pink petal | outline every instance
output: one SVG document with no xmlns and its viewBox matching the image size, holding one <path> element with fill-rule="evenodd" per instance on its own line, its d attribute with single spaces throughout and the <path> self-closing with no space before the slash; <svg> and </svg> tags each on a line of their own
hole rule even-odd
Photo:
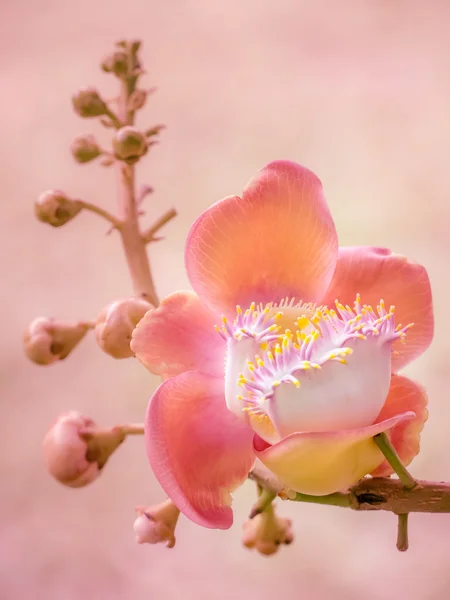
<svg viewBox="0 0 450 600">
<path fill-rule="evenodd" d="M 198 295 L 214 308 L 225 313 L 234 313 L 236 303 L 246 307 L 252 302 L 278 302 L 285 297 L 306 301 L 314 301 L 324 293 L 332 279 L 337 253 L 337 233 L 323 194 L 321 182 L 310 170 L 288 161 L 277 161 L 269 164 L 252 179 L 244 190 L 242 198 L 235 196 L 228 197 L 210 207 L 195 222 L 189 234 L 186 250 L 186 264 L 191 283 Z"/>
<path fill-rule="evenodd" d="M 420 434 L 428 417 L 427 404 L 427 395 L 423 387 L 404 376 L 392 375 L 391 385 L 385 405 L 377 419 L 377 423 L 407 411 L 412 411 L 416 414 L 413 419 L 401 422 L 388 433 L 390 439 L 401 459 L 404 465 L 408 465 L 420 450 Z M 387 476 L 393 473 L 392 467 L 385 461 L 371 474 L 375 476 Z"/>
<path fill-rule="evenodd" d="M 375 307 L 383 298 L 387 305 L 396 305 L 395 318 L 397 324 L 407 325 L 413 321 L 414 325 L 407 333 L 405 345 L 399 341 L 394 344 L 393 349 L 399 354 L 393 355 L 393 370 L 397 371 L 424 352 L 432 342 L 434 325 L 430 284 L 428 276 L 424 267 L 384 248 L 368 247 L 345 247 L 339 249 L 339 256 L 335 274 L 329 289 L 321 303 L 329 305 L 337 299 L 344 304 L 352 304 L 357 293 L 361 293 L 361 299 L 364 304 L 370 304 Z"/>
<path fill-rule="evenodd" d="M 383 461 L 383 455 L 373 440 L 374 435 L 392 428 L 403 420 L 409 420 L 415 417 L 414 412 L 404 412 L 374 425 L 358 429 L 327 432 L 304 432 L 291 434 L 275 445 L 255 453 L 262 463 L 283 483 L 297 492 L 320 496 L 346 489 L 377 468 Z M 262 444 L 258 441 L 258 448 L 263 448 Z"/>
<path fill-rule="evenodd" d="M 148 311 L 134 331 L 131 344 L 131 348 L 139 360 L 153 373 L 167 378 L 189 370 L 195 370 L 216 375 L 224 375 L 224 366 L 225 342 L 214 329 L 214 324 L 219 321 L 210 310 L 204 306 L 196 295 L 191 292 L 177 292 L 166 297 L 156 309 Z"/>
<path fill-rule="evenodd" d="M 151 398 L 146 415 L 145 432 L 147 455 L 155 475 L 164 490 L 181 512 L 197 524 L 211 528 L 227 529 L 233 524 L 230 492 L 244 482 L 255 460 L 252 441 L 253 433 L 247 425 L 227 410 L 223 392 L 223 378 L 217 378 L 194 372 L 186 372 L 162 383 Z"/>
</svg>

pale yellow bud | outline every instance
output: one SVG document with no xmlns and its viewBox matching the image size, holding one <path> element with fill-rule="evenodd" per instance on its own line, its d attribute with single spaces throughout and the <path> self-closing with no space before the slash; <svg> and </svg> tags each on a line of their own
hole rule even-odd
<svg viewBox="0 0 450 600">
<path fill-rule="evenodd" d="M 92 87 L 87 87 L 80 90 L 72 96 L 72 101 L 73 107 L 76 113 L 83 118 L 87 118 L 101 116 L 107 114 L 107 105 L 101 97 L 96 89 Z"/>
<path fill-rule="evenodd" d="M 267 509 L 250 520 L 246 521 L 243 525 L 243 537 L 242 539 L 243 545 L 250 549 L 255 549 L 261 554 L 268 556 L 277 552 L 281 544 L 290 544 L 293 542 L 292 523 L 290 519 L 277 517 L 271 504 Z"/>
<path fill-rule="evenodd" d="M 24 346 L 27 357 L 34 362 L 41 365 L 48 365 L 67 357 L 84 336 L 91 327 L 88 323 L 81 322 L 73 324 L 60 322 L 50 318 L 41 317 L 34 320 L 29 326 L 24 336 Z"/>
<path fill-rule="evenodd" d="M 101 153 L 101 150 L 96 141 L 95 137 L 91 134 L 82 134 L 74 138 L 70 148 L 73 156 L 78 163 L 86 163 L 91 161 L 98 157 Z"/>
<path fill-rule="evenodd" d="M 41 194 L 35 204 L 35 216 L 41 221 L 49 224 L 54 227 L 59 227 L 71 220 L 83 209 L 79 202 L 68 197 L 65 193 L 58 190 L 47 190 Z"/>
<path fill-rule="evenodd" d="M 143 299 L 137 298 L 125 298 L 114 302 L 105 307 L 100 313 L 96 321 L 95 330 L 97 342 L 101 349 L 114 358 L 119 359 L 132 357 L 134 354 L 130 348 L 130 344 L 133 330 L 149 309 L 154 307 Z"/>
<path fill-rule="evenodd" d="M 116 156 L 120 159 L 130 163 L 135 162 L 148 151 L 148 143 L 144 134 L 136 128 L 131 126 L 125 126 L 117 131 L 113 140 L 113 145 Z"/>
</svg>

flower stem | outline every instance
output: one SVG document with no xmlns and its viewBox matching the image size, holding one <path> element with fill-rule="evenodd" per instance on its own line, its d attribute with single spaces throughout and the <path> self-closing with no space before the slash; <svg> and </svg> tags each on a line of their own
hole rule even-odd
<svg viewBox="0 0 450 600">
<path fill-rule="evenodd" d="M 298 502 L 312 503 L 324 505 L 328 505 L 344 507 L 350 507 L 350 500 L 349 495 L 345 493 L 340 493 L 335 493 L 323 496 L 316 496 L 305 494 L 297 493 L 293 498 L 289 497 L 290 500 Z"/>
<path fill-rule="evenodd" d="M 397 549 L 403 552 L 407 550 L 409 546 L 408 535 L 408 513 L 403 513 L 398 515 L 398 522 L 397 545 Z"/>
<path fill-rule="evenodd" d="M 384 432 L 377 435 L 373 438 L 375 442 L 392 468 L 398 476 L 401 482 L 406 490 L 412 490 L 417 484 L 416 480 L 411 475 L 401 461 L 395 449 L 386 434 Z"/>
<path fill-rule="evenodd" d="M 159 305 L 159 300 L 155 290 L 151 272 L 150 265 L 146 250 L 146 244 L 141 234 L 140 228 L 135 186 L 135 166 L 118 160 L 116 166 L 118 177 L 118 190 L 119 218 L 122 223 L 119 231 L 122 239 L 122 243 L 133 285 L 136 295 L 146 299 L 155 306 Z M 136 77 L 132 74 L 134 69 L 132 52 L 129 47 L 128 52 L 130 62 L 128 75 L 122 78 L 120 96 L 118 100 L 118 114 L 120 122 L 124 125 L 134 125 L 134 112 L 128 109 L 129 98 L 135 87 Z"/>
<path fill-rule="evenodd" d="M 96 205 L 81 200 L 77 200 L 78 205 L 82 207 L 85 210 L 87 210 L 100 216 L 106 220 L 116 229 L 120 230 L 122 224 L 120 220 L 107 211 Z"/>
<path fill-rule="evenodd" d="M 143 435 L 144 433 L 144 424 L 127 424 L 121 426 L 121 429 L 125 435 Z"/>
</svg>

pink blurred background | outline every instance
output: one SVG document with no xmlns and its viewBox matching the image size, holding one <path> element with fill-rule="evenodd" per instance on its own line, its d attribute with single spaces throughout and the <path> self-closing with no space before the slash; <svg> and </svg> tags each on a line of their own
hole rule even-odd
<svg viewBox="0 0 450 600">
<path fill-rule="evenodd" d="M 109 134 L 93 122 L 79 120 L 71 111 L 70 96 L 79 86 L 98 85 L 107 96 L 115 93 L 114 79 L 100 72 L 97 64 L 118 38 L 142 38 L 148 85 L 160 87 L 141 117 L 142 126 L 165 122 L 169 127 L 138 172 L 140 180 L 157 188 L 148 205 L 148 223 L 174 204 L 181 215 L 164 230 L 168 238 L 150 249 L 159 295 L 189 286 L 183 267 L 183 243 L 192 220 L 213 201 L 240 191 L 248 179 L 268 161 L 286 157 L 312 168 L 322 179 L 342 243 L 385 245 L 428 266 L 434 293 L 437 330 L 432 349 L 405 372 L 429 388 L 431 414 L 422 437 L 422 452 L 412 465 L 414 476 L 450 481 L 449 322 L 446 308 L 450 300 L 448 261 L 450 246 L 450 4 L 442 1 L 383 0 L 379 2 L 279 0 L 106 1 L 4 0 L 0 6 L 2 67 L 0 72 L 1 136 L 1 265 L 2 269 L 1 422 L 0 599 L 5 600 L 153 599 L 222 600 L 234 596 L 262 600 L 284 598 L 381 600 L 387 598 L 438 600 L 450 597 L 450 515 L 411 516 L 409 552 L 401 554 L 395 550 L 396 520 L 392 514 L 358 514 L 336 508 L 280 503 L 279 513 L 294 518 L 296 543 L 269 560 L 240 546 L 241 524 L 255 495 L 251 483 L 235 494 L 236 525 L 228 532 L 203 530 L 180 518 L 176 549 L 135 545 L 132 528 L 135 504 L 151 504 L 164 498 L 146 463 L 141 439 L 130 439 L 109 464 L 100 480 L 90 487 L 73 491 L 58 485 L 44 471 L 40 441 L 53 419 L 68 408 L 78 409 L 104 424 L 141 420 L 148 397 L 158 382 L 134 360 L 113 362 L 97 348 L 92 335 L 66 361 L 49 368 L 36 367 L 24 358 L 20 338 L 34 316 L 48 315 L 69 319 L 94 317 L 107 302 L 132 291 L 117 236 L 105 237 L 105 224 L 93 215 L 84 215 L 57 231 L 35 221 L 32 203 L 40 192 L 52 186 L 114 210 L 114 173 L 93 165 L 75 166 L 67 149 L 75 134 L 90 130 L 106 141 Z"/>
</svg>

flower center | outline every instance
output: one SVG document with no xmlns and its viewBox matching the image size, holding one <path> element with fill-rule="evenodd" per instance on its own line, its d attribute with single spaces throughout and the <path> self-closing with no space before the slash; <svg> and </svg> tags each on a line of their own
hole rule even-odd
<svg viewBox="0 0 450 600">
<path fill-rule="evenodd" d="M 237 306 L 237 317 L 231 324 L 224 317 L 219 333 L 228 342 L 225 372 L 225 392 L 228 408 L 237 414 L 246 415 L 254 431 L 270 443 L 297 431 L 325 431 L 331 429 L 350 429 L 371 424 L 381 410 L 389 389 L 391 370 L 391 347 L 395 340 L 404 338 L 407 330 L 412 324 L 402 327 L 394 324 L 394 306 L 387 310 L 381 299 L 376 311 L 370 306 L 362 304 L 358 293 L 353 308 L 336 302 L 336 310 L 323 307 L 285 302 L 278 306 L 270 304 L 264 307 L 253 304 L 244 312 Z"/>
</svg>

